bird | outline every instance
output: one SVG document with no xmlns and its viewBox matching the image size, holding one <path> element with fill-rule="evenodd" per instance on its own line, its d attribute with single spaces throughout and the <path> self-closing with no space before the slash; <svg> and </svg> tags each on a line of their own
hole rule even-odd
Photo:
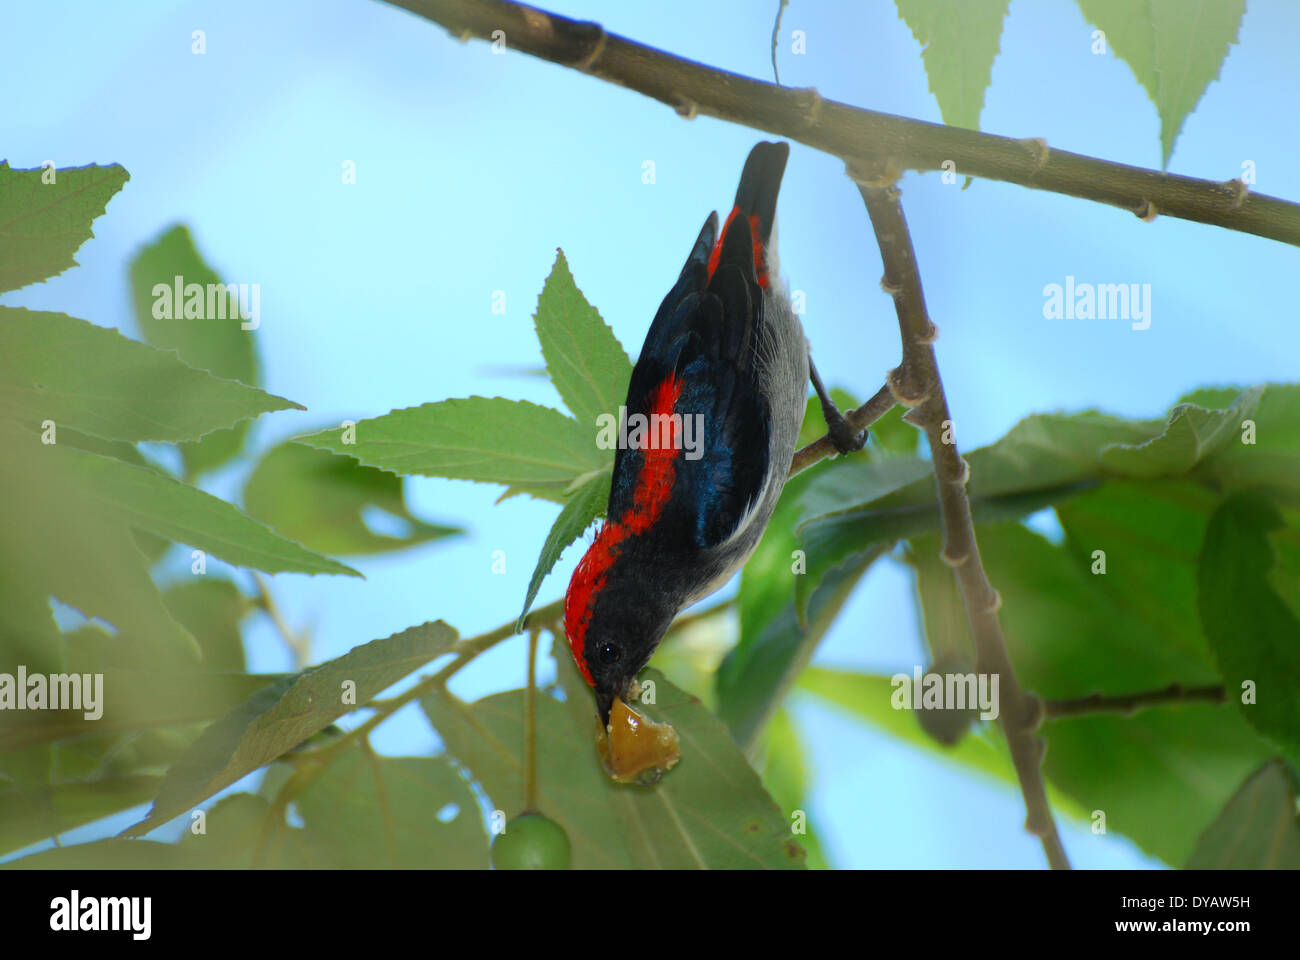
<svg viewBox="0 0 1300 960">
<path fill-rule="evenodd" d="M 593 691 L 601 725 L 608 725 L 616 698 L 626 703 L 635 695 L 638 678 L 678 612 L 721 588 L 754 552 L 776 507 L 790 469 L 812 380 L 834 444 L 842 454 L 863 447 L 866 431 L 855 432 L 832 403 L 810 358 L 808 341 L 778 272 L 775 238 L 776 203 L 790 152 L 787 142 L 755 144 L 744 165 L 732 209 L 720 227 L 716 211 L 709 214 L 676 281 L 657 310 L 631 374 L 604 521 L 572 575 L 564 600 L 564 629 L 576 667 Z"/>
</svg>

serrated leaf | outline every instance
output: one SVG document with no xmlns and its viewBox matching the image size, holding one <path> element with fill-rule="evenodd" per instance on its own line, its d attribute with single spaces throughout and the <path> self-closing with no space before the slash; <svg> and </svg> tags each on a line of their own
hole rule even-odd
<svg viewBox="0 0 1300 960">
<path fill-rule="evenodd" d="M 130 279 L 135 318 L 147 342 L 164 350 L 175 350 L 190 367 L 209 371 L 216 376 L 255 387 L 260 381 L 254 331 L 241 329 L 244 322 L 237 305 L 232 311 L 230 297 L 221 295 L 225 289 L 219 277 L 198 252 L 187 228 L 176 224 L 140 250 L 130 264 Z M 248 426 L 244 421 L 231 428 L 210 433 L 199 442 L 182 444 L 181 450 L 188 475 L 197 475 L 228 462 L 242 450 Z M 190 298 L 185 289 L 190 283 L 202 286 L 201 316 L 187 316 L 185 307 Z M 175 288 L 177 276 L 182 280 L 182 300 L 177 302 Z"/>
<path fill-rule="evenodd" d="M 0 731 L 0 751 L 13 751 L 35 745 L 165 727 L 213 719 L 224 714 L 253 695 L 283 678 L 276 674 L 208 673 L 170 669 L 129 669 L 110 666 L 69 653 L 69 671 L 102 673 L 103 677 L 102 716 L 88 720 L 82 711 L 37 711 L 10 716 Z"/>
<path fill-rule="evenodd" d="M 200 868 L 208 865 L 192 850 L 186 849 L 176 844 L 142 840 L 107 839 L 42 851 L 0 865 L 2 870 L 134 870 L 172 870 Z"/>
<path fill-rule="evenodd" d="M 440 620 L 414 627 L 393 636 L 364 644 L 333 660 L 284 679 L 260 691 L 209 727 L 168 773 L 148 817 L 123 833 L 136 837 L 169 820 L 251 772 L 267 764 L 436 657 L 448 651 L 457 638 L 456 632 Z"/>
<path fill-rule="evenodd" d="M 129 524 L 92 499 L 92 488 L 72 460 L 76 457 L 96 458 L 66 445 L 45 444 L 13 421 L 0 419 L 0 564 L 8 589 L 45 604 L 52 595 L 90 617 L 99 616 L 115 626 L 157 665 L 196 664 L 200 652 L 192 637 L 167 613 Z M 37 655 L 36 663 L 58 658 L 60 650 Z M 129 470 L 149 471 L 107 458 L 97 458 Z M 9 637 L 5 637 L 2 653 L 14 654 Z M 8 620 L 9 611 L 0 611 L 0 624 Z"/>
<path fill-rule="evenodd" d="M 571 495 L 552 526 L 544 543 L 528 587 L 522 610 L 516 625 L 517 631 L 522 631 L 524 620 L 545 578 L 567 547 L 580 537 L 590 524 L 604 513 L 608 497 L 609 477 L 602 473 L 591 479 Z"/>
<path fill-rule="evenodd" d="M 346 869 L 400 868 L 405 869 L 486 869 L 490 864 L 488 841 L 473 792 L 455 767 L 442 758 L 365 756 L 360 749 L 351 749 L 339 757 L 296 798 L 296 804 L 313 842 L 313 849 L 330 859 L 330 866 Z"/>
<path fill-rule="evenodd" d="M 1300 761 L 1300 619 L 1276 593 L 1267 577 L 1276 560 L 1268 535 L 1284 522 L 1274 505 L 1259 495 L 1241 494 L 1227 499 L 1214 513 L 1207 528 L 1198 571 L 1199 604 L 1202 626 L 1222 670 L 1228 698 L 1255 728 L 1281 746 L 1290 761 Z"/>
<path fill-rule="evenodd" d="M 671 722 L 681 739 L 682 759 L 654 788 L 613 784 L 601 768 L 595 748 L 595 712 L 590 693 L 564 650 L 557 654 L 557 673 L 566 700 L 544 695 L 537 697 L 538 773 L 538 808 L 566 830 L 572 843 L 574 869 L 643 867 L 662 868 L 801 868 L 805 854 L 790 835 L 789 826 L 722 725 L 695 699 L 677 689 L 655 670 L 644 671 L 642 679 L 655 681 L 657 705 L 644 707 L 655 718 Z M 437 693 L 421 703 L 451 756 L 465 766 L 498 808 L 514 814 L 523 798 L 523 691 L 513 691 L 459 706 Z"/>
<path fill-rule="evenodd" d="M 936 95 L 945 125 L 978 129 L 986 89 L 989 85 L 993 63 L 999 51 L 999 41 L 1010 0 L 968 0 L 955 4 L 938 0 L 895 0 L 899 14 L 922 47 L 922 55 L 931 92 Z"/>
<path fill-rule="evenodd" d="M 1174 145 L 1186 119 L 1195 108 L 1209 84 L 1216 80 L 1231 45 L 1236 42 L 1246 0 L 1148 0 L 1144 3 L 1134 3 L 1129 0 L 1077 0 L 1084 17 L 1105 32 L 1106 41 L 1117 56 L 1126 62 L 1156 107 L 1161 122 L 1162 168 L 1167 166 Z"/>
<path fill-rule="evenodd" d="M 610 328 L 577 287 L 562 251 L 557 251 L 557 257 L 539 298 L 535 319 L 536 329 L 551 380 L 576 421 L 594 432 L 600 415 L 607 414 L 618 420 L 618 407 L 624 403 L 632 371 L 631 361 Z"/>
<path fill-rule="evenodd" d="M 1182 403 L 1174 407 L 1163 431 L 1155 437 L 1142 443 L 1114 443 L 1104 446 L 1100 452 L 1101 463 L 1108 470 L 1118 475 L 1144 479 L 1187 473 L 1202 461 L 1216 453 L 1241 435 L 1241 423 L 1255 414 L 1265 388 L 1261 386 L 1241 393 L 1226 409 L 1208 409 L 1189 403 Z"/>
<path fill-rule="evenodd" d="M 1100 474 L 1099 451 L 1107 443 L 1141 443 L 1161 433 L 1158 425 L 1152 422 L 1131 422 L 1090 411 L 1073 415 L 1033 415 L 1018 422 L 1001 440 L 965 455 L 972 471 L 967 491 L 973 500 L 1034 491 L 1063 489 L 1095 479 Z M 805 497 L 799 532 L 817 518 L 852 513 L 865 506 L 899 511 L 936 504 L 930 461 L 902 457 L 872 461 L 851 461 L 820 479 Z"/>
<path fill-rule="evenodd" d="M 1295 507 L 1300 506 L 1300 384 L 1267 384 L 1254 415 L 1242 425 L 1236 438 L 1221 447 L 1198 466 L 1199 473 L 1218 488 L 1225 490 L 1259 490 L 1280 502 Z"/>
<path fill-rule="evenodd" d="M 270 572 L 332 573 L 360 576 L 355 570 L 287 540 L 227 502 L 157 472 L 57 443 L 45 445 L 16 425 L 0 422 L 0 440 L 10 451 L 21 447 L 44 459 L 49 468 L 78 485 L 81 500 L 101 516 L 147 532 L 193 546 L 230 563 Z"/>
<path fill-rule="evenodd" d="M 4 854 L 149 801 L 157 790 L 162 777 L 149 775 L 127 775 L 92 780 L 87 782 L 58 784 L 39 791 L 0 790 L 0 854 Z"/>
<path fill-rule="evenodd" d="M 93 235 L 91 225 L 130 177 L 121 165 L 73 167 L 48 171 L 41 169 L 15 170 L 5 161 L 0 161 L 0 292 L 17 289 L 31 283 L 45 280 L 77 265 L 73 254 Z M 42 182 L 42 174 L 53 173 L 54 183 Z"/>
<path fill-rule="evenodd" d="M 405 501 L 401 477 L 358 463 L 355 459 L 288 441 L 266 452 L 244 486 L 243 500 L 246 511 L 285 536 L 322 553 L 340 555 L 388 552 L 463 533 L 461 528 L 428 523 L 411 514 Z M 401 537 L 374 532 L 366 523 L 365 512 L 375 508 L 405 523 L 407 530 Z"/>
<path fill-rule="evenodd" d="M 1249 777 L 1202 836 L 1195 850 L 1185 865 L 1185 869 L 1300 869 L 1300 815 L 1297 811 L 1297 797 L 1294 779 L 1282 761 L 1272 761 Z"/>
<path fill-rule="evenodd" d="M 133 442 L 194 440 L 215 430 L 269 411 L 298 407 L 292 402 L 187 366 L 174 355 L 128 339 L 116 332 L 64 314 L 0 307 L 0 415 L 39 423 L 47 419 L 100 438 Z"/>
<path fill-rule="evenodd" d="M 230 580 L 206 576 L 171 585 L 163 592 L 163 600 L 175 619 L 190 632 L 201 648 L 205 668 L 211 671 L 242 672 L 246 666 L 240 624 L 253 607 L 252 601 Z"/>
<path fill-rule="evenodd" d="M 556 484 L 560 493 L 578 476 L 612 464 L 612 452 L 597 448 L 596 433 L 556 410 L 523 401 L 493 398 L 472 397 L 442 401 L 394 411 L 381 417 L 359 421 L 355 426 L 355 443 L 345 443 L 342 430 L 336 429 L 296 438 L 297 442 L 353 457 L 362 463 L 400 474 L 433 476 L 509 485 Z"/>
<path fill-rule="evenodd" d="M 1258 388 L 1239 394 L 1227 410 L 1208 410 L 1185 402 L 1175 409 L 1164 424 L 1151 421 L 1128 421 L 1091 411 L 1073 415 L 1034 415 L 1019 422 L 1003 438 L 966 456 L 971 471 L 967 491 L 977 526 L 1020 518 L 1049 506 L 1060 506 L 1112 476 L 1150 477 L 1232 472 L 1221 460 L 1234 452 L 1232 441 L 1244 420 L 1278 387 Z M 865 549 L 940 530 L 941 517 L 929 461 L 898 456 L 890 459 L 846 462 L 816 479 L 803 495 L 803 513 L 796 529 L 808 559 L 808 575 L 796 588 L 800 604 L 828 571 Z"/>
</svg>

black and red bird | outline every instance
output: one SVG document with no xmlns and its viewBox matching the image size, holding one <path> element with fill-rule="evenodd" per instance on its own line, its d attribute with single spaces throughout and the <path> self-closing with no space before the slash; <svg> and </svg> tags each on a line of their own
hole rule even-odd
<svg viewBox="0 0 1300 960">
<path fill-rule="evenodd" d="M 753 148 L 744 167 L 733 207 L 719 233 L 717 212 L 710 213 L 677 280 L 658 309 L 630 379 L 624 416 L 666 424 L 678 442 L 617 449 L 605 522 L 572 576 L 565 598 L 565 630 L 577 666 L 593 689 L 602 723 L 607 723 L 615 696 L 624 700 L 678 611 L 723 586 L 752 554 L 777 504 L 790 467 L 804 412 L 810 374 L 840 450 L 861 448 L 864 436 L 855 436 L 830 403 L 810 361 L 803 329 L 777 276 L 773 231 L 777 198 L 789 151 L 787 143 L 760 142 Z M 679 441 L 687 417 L 703 428 L 693 458 Z"/>
</svg>

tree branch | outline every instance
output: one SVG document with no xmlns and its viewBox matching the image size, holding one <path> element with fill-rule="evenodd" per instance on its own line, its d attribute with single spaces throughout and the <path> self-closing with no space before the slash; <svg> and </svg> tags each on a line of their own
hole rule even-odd
<svg viewBox="0 0 1300 960">
<path fill-rule="evenodd" d="M 1221 684 L 1188 688 L 1177 682 L 1163 689 L 1123 695 L 1106 695 L 1096 693 L 1081 698 L 1043 701 L 1044 713 L 1047 718 L 1056 718 L 1104 713 L 1116 713 L 1130 715 L 1145 709 L 1177 703 L 1189 703 L 1198 702 L 1214 704 L 1225 703 L 1225 687 Z"/>
<path fill-rule="evenodd" d="M 605 31 L 599 24 L 573 20 L 506 0 L 385 0 L 440 25 L 460 39 L 494 39 L 493 32 L 501 31 L 507 46 L 625 87 L 664 102 L 686 117 L 705 114 L 782 136 L 857 163 L 878 166 L 887 158 L 895 177 L 905 169 L 936 170 L 951 161 L 957 174 L 1009 182 L 1117 206 L 1148 220 L 1163 214 L 1300 245 L 1300 205 L 1250 191 L 1240 179 L 1218 182 L 1168 174 L 1049 148 L 1043 140 L 1020 140 L 868 111 L 821 97 L 814 89 L 786 89 L 681 58 Z"/>
<path fill-rule="evenodd" d="M 853 171 L 877 237 L 884 268 L 883 287 L 894 299 L 899 320 L 903 357 L 901 365 L 890 372 L 888 382 L 898 400 L 911 408 L 903 418 L 925 430 L 931 452 L 945 532 L 943 558 L 954 570 L 974 639 L 977 671 L 1000 677 L 1000 721 L 1020 783 L 1027 811 L 1026 828 L 1041 839 L 1051 868 L 1068 870 L 1069 864 L 1048 804 L 1041 769 L 1043 743 L 1035 734 L 1042 717 L 1042 701 L 1021 690 L 1003 640 L 997 613 L 1001 599 L 989 583 L 982 566 L 965 486 L 970 471 L 952 439 L 952 426 L 932 344 L 937 332 L 927 313 L 918 267 L 896 185 L 862 177 Z"/>
<path fill-rule="evenodd" d="M 895 407 L 897 401 L 888 384 L 880 389 L 876 394 L 860 407 L 844 414 L 845 419 L 856 433 L 866 429 Z M 837 450 L 829 433 L 795 452 L 788 476 L 792 477 L 823 459 L 836 454 Z"/>
</svg>

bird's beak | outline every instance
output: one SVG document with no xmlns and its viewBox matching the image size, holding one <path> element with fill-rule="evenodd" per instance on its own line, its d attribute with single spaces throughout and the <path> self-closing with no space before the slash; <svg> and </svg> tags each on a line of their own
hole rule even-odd
<svg viewBox="0 0 1300 960">
<path fill-rule="evenodd" d="M 596 703 L 601 722 L 602 729 L 608 729 L 612 707 L 616 694 L 610 691 L 597 689 L 595 692 Z"/>
</svg>

